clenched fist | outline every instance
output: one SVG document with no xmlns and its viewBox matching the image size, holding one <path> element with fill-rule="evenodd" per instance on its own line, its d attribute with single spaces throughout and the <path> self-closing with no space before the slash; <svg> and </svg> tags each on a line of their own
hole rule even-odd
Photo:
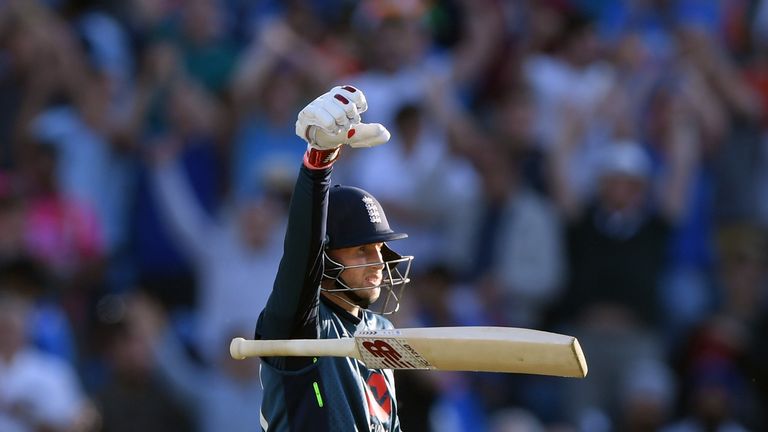
<svg viewBox="0 0 768 432">
<path fill-rule="evenodd" d="M 363 92 L 349 85 L 335 87 L 313 101 L 300 112 L 296 124 L 296 134 L 307 142 L 311 148 L 321 151 L 336 150 L 343 145 L 348 145 L 352 147 L 372 147 L 388 142 L 390 134 L 385 127 L 377 123 L 361 123 L 361 114 L 367 110 L 367 102 Z"/>
</svg>

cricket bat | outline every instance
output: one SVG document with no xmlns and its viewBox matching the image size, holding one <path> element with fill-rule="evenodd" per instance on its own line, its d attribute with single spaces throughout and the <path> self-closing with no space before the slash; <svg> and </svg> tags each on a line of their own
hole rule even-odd
<svg viewBox="0 0 768 432">
<path fill-rule="evenodd" d="M 257 340 L 233 339 L 230 346 L 230 355 L 236 359 L 258 356 L 350 357 L 360 360 L 371 369 L 410 369 L 501 372 L 584 378 L 587 374 L 588 367 L 580 345 L 575 337 L 530 329 L 502 327 L 470 327 L 457 327 L 407 328 L 386 330 L 366 330 L 356 332 L 353 337 L 337 339 Z"/>
</svg>

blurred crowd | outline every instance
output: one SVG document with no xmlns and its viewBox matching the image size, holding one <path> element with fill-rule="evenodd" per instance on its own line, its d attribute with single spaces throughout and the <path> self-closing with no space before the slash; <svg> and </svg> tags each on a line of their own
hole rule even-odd
<svg viewBox="0 0 768 432">
<path fill-rule="evenodd" d="M 0 15 L 0 431 L 253 431 L 259 426 L 258 360 L 231 361 L 227 346 L 233 336 L 251 337 L 280 260 L 287 206 L 304 147 L 293 131 L 297 111 L 333 85 L 352 84 L 365 91 L 370 107 L 363 121 L 384 123 L 392 133 L 390 144 L 369 150 L 345 150 L 333 181 L 365 188 L 380 200 L 392 225 L 411 236 L 392 247 L 414 256 L 413 279 L 394 322 L 399 327 L 474 325 L 526 327 L 576 335 L 591 367 L 585 380 L 485 373 L 397 372 L 402 425 L 407 431 L 551 432 L 582 431 L 734 432 L 768 430 L 768 103 L 768 1 L 753 0 L 1 0 Z"/>
</svg>

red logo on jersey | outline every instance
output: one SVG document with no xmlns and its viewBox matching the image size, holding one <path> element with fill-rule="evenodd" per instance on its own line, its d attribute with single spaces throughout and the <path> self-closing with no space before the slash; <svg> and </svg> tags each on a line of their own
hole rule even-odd
<svg viewBox="0 0 768 432">
<path fill-rule="evenodd" d="M 385 423 L 389 421 L 392 409 L 392 402 L 385 378 L 380 372 L 372 372 L 367 381 L 366 394 L 366 398 L 371 415 L 377 418 L 380 422 Z"/>
</svg>

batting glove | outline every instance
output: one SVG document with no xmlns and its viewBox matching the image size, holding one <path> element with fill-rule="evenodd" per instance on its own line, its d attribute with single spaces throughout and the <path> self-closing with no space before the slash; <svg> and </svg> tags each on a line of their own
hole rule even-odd
<svg viewBox="0 0 768 432">
<path fill-rule="evenodd" d="M 341 146 L 346 145 L 357 148 L 375 146 L 388 142 L 390 134 L 385 127 L 377 123 L 368 124 L 362 123 L 360 115 L 367 110 L 367 102 L 363 93 L 354 87 L 347 85 L 333 88 L 313 101 L 300 112 L 296 124 L 296 134 L 308 143 L 308 149 L 305 155 L 305 164 L 310 168 L 319 169 L 329 167 L 338 158 Z"/>
</svg>

